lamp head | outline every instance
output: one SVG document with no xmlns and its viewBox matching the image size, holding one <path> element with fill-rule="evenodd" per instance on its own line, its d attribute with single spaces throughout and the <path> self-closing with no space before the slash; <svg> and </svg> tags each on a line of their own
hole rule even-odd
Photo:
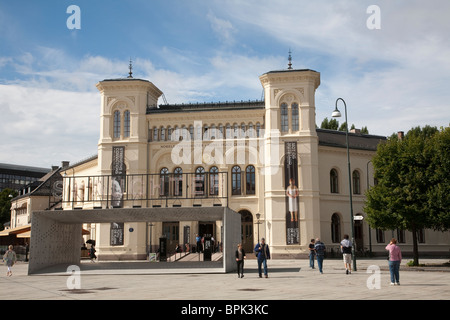
<svg viewBox="0 0 450 320">
<path fill-rule="evenodd" d="M 333 119 L 334 118 L 341 117 L 341 112 L 336 108 L 338 107 L 336 107 L 332 114 Z"/>
</svg>

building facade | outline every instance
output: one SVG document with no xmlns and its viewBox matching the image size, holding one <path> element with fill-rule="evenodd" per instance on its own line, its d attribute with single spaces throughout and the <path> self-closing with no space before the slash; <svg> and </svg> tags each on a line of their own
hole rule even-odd
<svg viewBox="0 0 450 320">
<path fill-rule="evenodd" d="M 259 238 L 265 237 L 274 257 L 296 258 L 307 254 L 310 239 L 319 237 L 332 250 L 338 251 L 344 233 L 351 234 L 345 133 L 316 128 L 315 93 L 320 84 L 320 73 L 307 69 L 299 70 L 291 69 L 267 72 L 259 77 L 266 97 L 262 101 L 161 105 L 157 102 L 163 93 L 150 81 L 132 78 L 103 80 L 97 84 L 101 97 L 100 132 L 98 144 L 98 155 L 60 171 L 64 178 L 62 206 L 64 210 L 119 208 L 176 207 L 203 207 L 226 206 L 241 214 L 242 245 L 250 253 Z M 88 237 L 95 240 L 99 259 L 146 259 L 148 253 L 157 251 L 160 236 L 167 238 L 168 251 L 175 250 L 176 245 L 192 250 L 196 245 L 196 234 L 212 236 L 217 246 L 222 241 L 222 221 L 179 221 L 175 215 L 171 221 L 161 222 L 112 223 L 90 224 L 83 227 L 91 232 Z M 386 137 L 349 133 L 354 214 L 360 218 L 354 222 L 356 250 L 362 253 L 369 250 L 384 254 L 384 248 L 391 236 L 391 231 L 370 230 L 364 219 L 364 192 L 373 182 L 373 172 L 370 161 L 378 145 Z M 449 234 L 423 230 L 424 244 L 432 251 L 448 252 Z M 405 247 L 412 246 L 411 237 L 400 230 Z"/>
</svg>

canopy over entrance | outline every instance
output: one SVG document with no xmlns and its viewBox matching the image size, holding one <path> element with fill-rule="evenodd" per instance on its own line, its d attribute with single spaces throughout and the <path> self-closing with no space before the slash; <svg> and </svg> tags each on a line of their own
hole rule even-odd
<svg viewBox="0 0 450 320">
<path fill-rule="evenodd" d="M 137 222 L 191 221 L 200 221 L 209 220 L 222 221 L 224 233 L 223 246 L 223 272 L 229 272 L 235 269 L 234 251 L 241 238 L 241 216 L 227 207 L 177 207 L 173 208 L 127 208 L 80 210 L 48 211 L 39 211 L 33 212 L 31 221 L 30 256 L 28 274 L 39 273 L 39 270 L 56 265 L 76 265 L 80 263 L 80 237 L 83 223 Z"/>
</svg>

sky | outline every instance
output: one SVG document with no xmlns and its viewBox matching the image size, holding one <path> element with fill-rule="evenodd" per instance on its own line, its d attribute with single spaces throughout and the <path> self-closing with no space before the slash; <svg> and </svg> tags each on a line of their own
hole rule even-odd
<svg viewBox="0 0 450 320">
<path fill-rule="evenodd" d="M 104 79 L 127 78 L 129 59 L 133 64 L 133 77 L 151 81 L 162 91 L 168 103 L 210 102 L 261 99 L 263 90 L 258 76 L 270 71 L 287 69 L 289 51 L 291 51 L 293 69 L 311 69 L 321 73 L 321 83 L 316 92 L 316 123 L 319 127 L 325 117 L 330 118 L 337 99 L 342 98 L 346 103 L 349 123 L 359 128 L 367 126 L 370 134 L 387 136 L 419 126 L 447 127 L 450 123 L 450 0 L 423 1 L 419 0 L 359 0 L 314 1 L 294 0 L 128 0 L 66 0 L 50 1 L 0 0 L 0 162 L 48 168 L 64 161 L 77 162 L 97 154 L 100 120 L 100 95 L 95 85 Z M 80 10 L 72 11 L 72 4 Z M 340 101 L 337 106 L 344 111 Z"/>
</svg>

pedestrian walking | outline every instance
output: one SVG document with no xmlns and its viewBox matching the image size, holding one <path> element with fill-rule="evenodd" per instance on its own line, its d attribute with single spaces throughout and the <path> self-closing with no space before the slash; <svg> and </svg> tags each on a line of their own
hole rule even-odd
<svg viewBox="0 0 450 320">
<path fill-rule="evenodd" d="M 314 269 L 315 251 L 314 247 L 315 241 L 315 239 L 311 239 L 311 241 L 309 245 L 309 260 L 310 268 L 313 269 Z"/>
<path fill-rule="evenodd" d="M 401 250 L 399 246 L 397 246 L 397 241 L 394 237 L 392 239 L 385 249 L 390 252 L 389 253 L 389 268 L 391 281 L 390 285 L 400 285 L 399 278 L 399 274 L 400 264 L 402 259 L 402 255 Z"/>
<path fill-rule="evenodd" d="M 9 245 L 8 249 L 5 253 L 3 257 L 3 259 L 5 262 L 7 266 L 7 276 L 12 276 L 12 271 L 11 269 L 14 264 L 15 264 L 17 257 L 15 251 L 13 251 L 13 246 L 11 245 Z"/>
<path fill-rule="evenodd" d="M 268 278 L 268 275 L 267 260 L 270 259 L 270 252 L 269 248 L 267 244 L 265 244 L 265 239 L 261 237 L 261 241 L 255 246 L 254 250 L 257 257 L 259 278 L 260 277 L 261 279 L 262 275 L 262 266 L 264 270 L 264 274 L 265 278 Z"/>
<path fill-rule="evenodd" d="M 246 255 L 244 249 L 243 249 L 241 244 L 238 244 L 238 247 L 235 253 L 237 265 L 237 270 L 238 278 L 243 278 L 244 276 L 244 259 L 246 259 Z"/>
<path fill-rule="evenodd" d="M 91 244 L 91 247 L 89 251 L 89 255 L 92 263 L 93 262 L 94 263 L 95 261 L 93 260 L 98 258 L 97 257 L 95 253 L 96 251 L 94 244 Z"/>
<path fill-rule="evenodd" d="M 317 260 L 319 271 L 322 275 L 323 273 L 323 263 L 325 252 L 326 247 L 325 246 L 320 240 L 318 237 L 315 242 L 315 243 L 314 247 L 317 258 Z"/>
<path fill-rule="evenodd" d="M 346 270 L 346 274 L 351 274 L 352 251 L 352 242 L 347 234 L 346 235 L 345 233 L 344 238 L 341 242 L 341 251 L 343 255 L 344 266 Z"/>
</svg>

